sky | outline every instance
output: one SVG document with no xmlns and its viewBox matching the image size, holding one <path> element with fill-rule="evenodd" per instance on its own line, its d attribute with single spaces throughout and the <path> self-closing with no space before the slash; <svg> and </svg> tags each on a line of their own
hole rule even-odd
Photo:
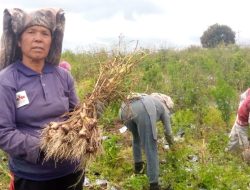
<svg viewBox="0 0 250 190">
<path fill-rule="evenodd" d="M 245 46 L 250 44 L 250 0 L 38 0 L 0 0 L 0 36 L 2 33 L 2 25 L 3 12 L 5 8 L 20 8 L 26 11 L 30 11 L 42 8 L 62 8 L 65 12 L 66 21 L 63 45 L 63 50 L 89 50 L 101 47 L 108 48 L 118 44 L 120 38 L 127 43 L 132 43 L 137 42 L 140 47 L 153 49 L 166 48 L 185 48 L 193 45 L 200 46 L 200 38 L 207 29 L 212 25 L 217 24 L 229 26 L 236 34 L 236 43 Z"/>
</svg>

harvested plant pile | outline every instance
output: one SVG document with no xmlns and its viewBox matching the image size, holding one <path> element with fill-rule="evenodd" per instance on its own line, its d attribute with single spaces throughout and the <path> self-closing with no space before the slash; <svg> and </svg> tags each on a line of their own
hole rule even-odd
<svg viewBox="0 0 250 190">
<path fill-rule="evenodd" d="M 111 102 L 124 98 L 127 92 L 124 91 L 124 80 L 131 71 L 133 67 L 139 63 L 145 55 L 141 52 L 134 52 L 125 56 L 117 56 L 111 60 L 101 64 L 99 76 L 92 92 L 90 95 L 85 97 L 79 106 L 72 112 L 65 114 L 69 118 L 62 122 L 51 122 L 43 129 L 41 136 L 41 148 L 45 154 L 45 159 L 53 158 L 54 160 L 68 159 L 72 161 L 80 161 L 79 169 L 85 168 L 87 162 L 98 155 L 102 151 L 101 138 L 101 132 L 97 124 L 97 113 L 96 106 L 100 101 L 106 106 Z"/>
</svg>

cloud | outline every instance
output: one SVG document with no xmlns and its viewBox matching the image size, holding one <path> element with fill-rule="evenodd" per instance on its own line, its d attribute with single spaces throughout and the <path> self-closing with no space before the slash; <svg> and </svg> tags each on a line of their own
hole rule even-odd
<svg viewBox="0 0 250 190">
<path fill-rule="evenodd" d="M 108 46 L 118 41 L 118 35 L 123 34 L 127 40 L 139 40 L 141 44 L 152 44 L 152 46 L 174 46 L 181 47 L 200 44 L 200 38 L 205 30 L 210 26 L 216 23 L 226 25 L 232 28 L 237 34 L 236 42 L 246 43 L 250 43 L 250 29 L 248 25 L 248 19 L 250 16 L 249 8 L 250 0 L 201 0 L 136 0 L 44 0 L 40 1 L 28 0 L 23 1 L 17 0 L 1 0 L 0 17 L 0 28 L 2 25 L 2 13 L 4 8 L 9 8 L 18 7 L 27 10 L 32 10 L 47 7 L 59 7 L 65 10 L 66 22 L 64 42 L 64 48 L 68 48 L 73 49 L 77 47 L 87 47 L 95 45 Z"/>
<path fill-rule="evenodd" d="M 62 8 L 67 12 L 80 13 L 84 19 L 91 21 L 99 20 L 104 19 L 108 19 L 121 12 L 125 18 L 129 20 L 135 20 L 134 15 L 139 15 L 156 14 L 164 10 L 158 6 L 151 0 L 93 0 L 47 0 L 38 1 L 30 0 L 26 0 L 19 3 L 17 0 L 1 0 L 1 5 L 9 6 L 9 8 L 13 8 L 13 6 L 21 8 L 25 10 L 35 9 L 45 7 L 58 7 Z"/>
<path fill-rule="evenodd" d="M 82 14 L 84 18 L 91 21 L 95 20 L 106 19 L 110 18 L 120 13 L 124 16 L 124 18 L 129 20 L 133 20 L 135 19 L 135 15 L 141 15 L 156 14 L 162 11 L 161 7 L 156 6 L 153 2 L 149 1 L 141 0 L 107 0 L 103 1 L 97 0 L 92 0 L 87 3 L 85 3 L 83 7 L 79 7 L 76 9 L 71 9 L 78 12 Z"/>
</svg>

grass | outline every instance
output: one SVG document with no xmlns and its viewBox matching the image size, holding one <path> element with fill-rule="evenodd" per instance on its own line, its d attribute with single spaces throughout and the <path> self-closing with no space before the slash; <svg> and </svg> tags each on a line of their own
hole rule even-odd
<svg viewBox="0 0 250 190">
<path fill-rule="evenodd" d="M 5 153 L 1 151 L 0 152 L 0 190 L 8 190 L 8 187 L 10 179 L 9 173 L 7 165 L 7 157 Z"/>
<path fill-rule="evenodd" d="M 200 129 L 192 129 L 190 128 L 186 130 L 184 142 L 177 142 L 172 150 L 164 150 L 161 142 L 159 142 L 160 168 L 160 181 L 161 185 L 166 187 L 170 185 L 176 190 L 218 190 L 231 190 L 238 189 L 245 190 L 250 189 L 250 167 L 242 161 L 241 157 L 235 154 L 231 154 L 224 151 L 227 141 L 227 134 L 221 129 L 211 129 L 206 131 L 206 138 L 200 133 Z M 107 138 L 103 142 L 105 152 L 86 168 L 86 175 L 92 185 L 83 189 L 94 189 L 98 190 L 105 189 L 110 189 L 114 187 L 119 190 L 143 190 L 148 188 L 148 180 L 146 175 L 133 175 L 133 161 L 131 143 L 131 135 L 128 131 L 123 134 L 119 133 L 119 126 L 114 126 L 109 128 L 104 134 Z M 0 190 L 8 189 L 9 178 L 6 161 L 1 161 Z M 96 180 L 108 180 L 108 187 L 101 187 L 95 184 Z M 6 155 L 1 152 L 1 159 Z M 159 136 L 162 137 L 161 131 L 159 128 Z"/>
</svg>

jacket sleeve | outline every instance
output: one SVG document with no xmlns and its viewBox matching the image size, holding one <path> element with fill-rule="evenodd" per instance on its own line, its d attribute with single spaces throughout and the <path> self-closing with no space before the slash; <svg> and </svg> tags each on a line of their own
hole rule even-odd
<svg viewBox="0 0 250 190">
<path fill-rule="evenodd" d="M 169 110 L 166 108 L 167 107 L 163 105 L 164 109 L 162 110 L 164 110 L 160 117 L 160 119 L 162 122 L 164 126 L 165 132 L 165 134 L 170 135 L 172 135 L 172 131 L 171 127 Z"/>
<path fill-rule="evenodd" d="M 239 108 L 238 110 L 237 117 L 237 124 L 241 125 L 242 126 L 248 126 L 249 122 L 248 120 L 249 120 L 250 104 L 250 96 L 248 96 L 242 103 Z"/>
<path fill-rule="evenodd" d="M 39 140 L 37 137 L 31 136 L 32 135 L 22 133 L 21 131 L 17 129 L 16 124 L 16 94 L 14 89 L 10 87 L 0 85 L 0 140 L 0 148 L 4 151 L 8 153 L 11 157 L 15 158 L 15 157 L 24 159 L 25 160 L 34 163 L 37 161 L 39 153 Z"/>
<path fill-rule="evenodd" d="M 77 95 L 76 92 L 75 85 L 73 77 L 69 74 L 68 80 L 69 94 L 69 109 L 72 110 L 79 104 L 79 100 Z"/>
<path fill-rule="evenodd" d="M 160 117 L 161 120 L 164 126 L 164 131 L 165 137 L 170 146 L 173 145 L 174 142 L 173 137 L 171 125 L 170 118 L 170 113 L 168 109 L 165 105 L 163 105 L 164 109 L 163 107 L 163 112 Z"/>
</svg>

